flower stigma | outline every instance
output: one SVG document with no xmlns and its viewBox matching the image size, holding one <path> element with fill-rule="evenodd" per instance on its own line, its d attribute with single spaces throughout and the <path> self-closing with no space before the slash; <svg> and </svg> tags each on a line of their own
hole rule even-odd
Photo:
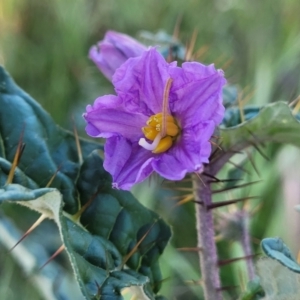
<svg viewBox="0 0 300 300">
<path fill-rule="evenodd" d="M 145 138 L 141 138 L 139 141 L 139 145 L 145 149 L 153 152 L 154 153 L 161 153 L 165 152 L 170 149 L 179 133 L 180 129 L 174 117 L 170 114 L 168 102 L 169 102 L 169 94 L 171 86 L 173 79 L 169 78 L 164 89 L 163 102 L 162 112 L 151 116 L 146 123 L 148 125 L 142 128 Z M 149 143 L 146 139 L 154 142 Z"/>
</svg>

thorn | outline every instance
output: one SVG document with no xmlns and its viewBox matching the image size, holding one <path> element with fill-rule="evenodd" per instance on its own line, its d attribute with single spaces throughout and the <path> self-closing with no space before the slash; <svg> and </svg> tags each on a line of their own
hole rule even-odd
<svg viewBox="0 0 300 300">
<path fill-rule="evenodd" d="M 182 14 L 179 14 L 176 21 L 173 32 L 173 38 L 178 40 L 179 39 L 179 35 L 180 27 L 182 20 Z"/>
<path fill-rule="evenodd" d="M 196 51 L 196 53 L 194 55 L 194 60 L 198 60 L 202 57 L 203 57 L 205 53 L 209 50 L 210 46 L 206 45 L 205 45 L 201 47 Z"/>
<path fill-rule="evenodd" d="M 271 161 L 270 160 L 261 150 L 256 143 L 251 143 L 252 146 L 260 153 L 262 157 L 266 159 L 267 161 Z M 256 141 L 259 143 L 261 143 L 261 142 L 253 132 L 246 128 L 246 129 L 249 133 L 255 140 Z"/>
<path fill-rule="evenodd" d="M 213 158 L 215 158 L 218 153 L 219 155 L 219 152 L 223 152 L 223 149 L 221 148 L 216 147 L 211 154 L 209 160 L 210 158 L 210 162 Z M 221 146 L 222 144 L 222 140 L 219 145 Z"/>
<path fill-rule="evenodd" d="M 23 143 L 21 145 L 20 153 L 18 157 L 17 164 L 18 165 L 20 161 L 22 155 L 25 149 L 26 145 L 27 144 Z"/>
<path fill-rule="evenodd" d="M 44 214 L 42 214 L 34 224 L 26 231 L 20 239 L 8 252 L 10 252 L 20 243 L 37 227 L 48 217 Z"/>
<path fill-rule="evenodd" d="M 258 146 L 258 145 L 254 143 L 250 143 L 260 154 L 262 157 L 268 161 L 270 161 L 270 160 L 262 151 Z"/>
<path fill-rule="evenodd" d="M 63 164 L 59 165 L 57 169 L 53 175 L 50 179 L 48 183 L 47 182 L 46 187 L 50 187 L 53 181 L 57 175 L 60 170 L 62 166 L 62 165 Z"/>
<path fill-rule="evenodd" d="M 197 30 L 195 29 L 193 32 L 190 42 L 187 48 L 185 57 L 185 61 L 189 61 L 191 60 L 193 56 L 193 52 L 197 38 L 197 34 L 198 34 Z"/>
<path fill-rule="evenodd" d="M 202 279 L 196 280 L 192 280 L 194 279 L 190 280 L 186 280 L 185 283 L 188 285 L 202 285 L 203 284 L 203 280 Z"/>
<path fill-rule="evenodd" d="M 234 286 L 224 286 L 217 289 L 219 291 L 225 291 L 238 288 L 240 287 L 236 285 Z"/>
<path fill-rule="evenodd" d="M 191 201 L 193 201 L 191 200 L 195 197 L 191 194 L 189 194 L 189 195 L 185 197 L 181 200 L 175 204 L 174 208 L 182 205 Z"/>
<path fill-rule="evenodd" d="M 259 204 L 255 207 L 251 210 L 253 211 L 250 211 L 249 216 L 252 217 L 263 207 L 263 204 L 261 203 Z"/>
<path fill-rule="evenodd" d="M 260 174 L 259 170 L 258 169 L 255 164 L 254 160 L 251 154 L 246 150 L 245 151 L 245 152 L 252 166 L 259 178 L 261 177 Z"/>
<path fill-rule="evenodd" d="M 259 245 L 261 244 L 261 240 L 255 237 L 251 236 L 251 239 L 254 244 Z"/>
<path fill-rule="evenodd" d="M 248 186 L 261 182 L 261 180 L 259 180 L 257 181 L 251 182 L 239 185 L 234 186 L 232 187 L 224 188 L 217 190 L 213 190 L 212 192 L 213 194 L 220 193 L 224 192 L 229 190 L 236 189 Z"/>
<path fill-rule="evenodd" d="M 196 172 L 193 173 L 199 178 L 199 179 L 206 188 L 206 185 L 204 181 L 202 179 L 200 175 L 201 174 L 199 174 Z M 191 189 L 192 191 L 194 190 L 192 189 Z"/>
<path fill-rule="evenodd" d="M 223 139 L 223 137 L 212 135 L 212 138 L 217 139 Z"/>
<path fill-rule="evenodd" d="M 244 179 L 240 178 L 242 179 L 232 178 L 230 179 L 220 179 L 219 182 L 221 183 L 232 182 L 241 181 Z"/>
<path fill-rule="evenodd" d="M 177 201 L 181 201 L 179 200 L 183 198 L 184 197 L 186 197 L 192 194 L 189 193 L 188 194 L 180 195 L 178 195 L 167 197 L 167 199 L 175 200 L 180 199 Z"/>
<path fill-rule="evenodd" d="M 183 247 L 181 248 L 177 248 L 178 251 L 189 252 L 200 252 L 204 249 L 201 247 Z"/>
<path fill-rule="evenodd" d="M 167 281 L 171 280 L 171 277 L 167 277 L 163 279 L 156 282 L 154 282 L 152 286 L 153 286 L 153 288 L 154 290 L 154 287 L 158 287 Z M 138 300 L 137 298 L 136 300 Z"/>
<path fill-rule="evenodd" d="M 208 211 L 209 210 L 225 206 L 233 204 L 240 202 L 245 201 L 252 199 L 257 199 L 261 197 L 257 196 L 253 196 L 251 197 L 245 197 L 231 200 L 227 201 L 217 202 L 211 204 L 207 206 Z"/>
<path fill-rule="evenodd" d="M 15 169 L 16 169 L 18 165 L 23 152 L 25 148 L 25 144 L 23 143 L 24 129 L 25 126 L 24 126 L 21 133 L 18 143 L 15 155 L 13 161 L 12 166 L 9 172 L 6 182 L 6 184 L 9 184 L 13 182 L 14 172 L 15 174 Z"/>
<path fill-rule="evenodd" d="M 210 178 L 215 179 L 209 182 L 210 183 L 222 183 L 229 182 L 240 181 L 244 179 L 219 179 L 216 177 L 207 173 L 203 172 L 202 174 L 205 176 L 206 176 Z"/>
<path fill-rule="evenodd" d="M 249 93 L 248 94 L 248 95 L 241 100 L 243 105 L 244 105 L 252 98 L 255 93 L 255 89 L 254 89 Z M 244 93 L 246 89 L 245 87 L 244 91 Z"/>
<path fill-rule="evenodd" d="M 96 296 L 99 300 L 101 296 L 101 287 L 95 279 L 95 283 L 97 287 L 97 292 Z"/>
<path fill-rule="evenodd" d="M 246 169 L 241 166 L 236 164 L 230 160 L 227 162 L 229 163 L 240 170 L 249 175 L 250 175 L 250 172 L 246 170 Z"/>
<path fill-rule="evenodd" d="M 220 180 L 216 177 L 205 172 L 202 172 L 203 175 L 212 179 L 214 179 L 214 180 L 210 182 L 221 182 L 221 180 Z"/>
<path fill-rule="evenodd" d="M 90 199 L 78 210 L 78 212 L 73 215 L 73 219 L 74 221 L 78 221 L 80 218 L 82 214 L 91 204 L 94 200 L 98 194 L 98 190 L 96 193 L 92 195 Z"/>
<path fill-rule="evenodd" d="M 252 254 L 250 255 L 249 255 L 241 257 L 231 259 L 223 260 L 219 260 L 218 262 L 218 266 L 224 266 L 232 263 L 235 262 L 242 260 L 245 260 L 253 258 L 259 254 Z"/>
<path fill-rule="evenodd" d="M 62 245 L 61 245 L 58 249 L 45 263 L 38 269 L 39 271 L 43 269 L 48 263 L 59 255 L 65 248 L 64 244 Z"/>
<path fill-rule="evenodd" d="M 220 150 L 223 151 L 223 150 L 220 146 L 220 145 L 212 141 L 209 141 L 209 142 Z"/>
<path fill-rule="evenodd" d="M 228 150 L 229 153 L 238 154 L 243 154 L 243 151 L 239 151 L 231 149 Z"/>
<path fill-rule="evenodd" d="M 136 244 L 130 252 L 124 257 L 122 262 L 120 266 L 119 265 L 118 270 L 121 270 L 130 258 L 138 249 L 138 248 L 140 245 L 150 232 L 157 221 L 155 221 L 147 231 Z"/>
<path fill-rule="evenodd" d="M 78 156 L 78 160 L 80 165 L 82 165 L 83 161 L 83 159 L 81 147 L 79 138 L 77 130 L 74 119 L 74 117 L 72 117 L 73 127 L 74 134 L 76 145 Z"/>
<path fill-rule="evenodd" d="M 202 205 L 204 204 L 203 201 L 192 201 L 197 204 Z"/>
</svg>

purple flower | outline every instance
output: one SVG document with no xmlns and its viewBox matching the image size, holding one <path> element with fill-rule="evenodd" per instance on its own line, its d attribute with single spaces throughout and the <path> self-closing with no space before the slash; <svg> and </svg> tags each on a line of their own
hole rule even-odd
<svg viewBox="0 0 300 300">
<path fill-rule="evenodd" d="M 189 172 L 201 172 L 203 168 L 203 163 L 207 163 L 211 150 L 210 139 L 216 126 L 221 122 L 224 114 L 224 108 L 222 104 L 222 88 L 226 81 L 221 70 L 216 70 L 213 65 L 205 66 L 196 62 L 184 62 L 181 67 L 177 67 L 176 62 L 167 63 L 155 48 L 151 48 L 138 57 L 129 59 L 114 73 L 113 82 L 117 95 L 108 95 L 97 98 L 92 106 L 88 104 L 84 117 L 87 123 L 86 131 L 90 136 L 106 138 L 104 168 L 113 176 L 113 187 L 123 189 L 130 189 L 133 185 L 142 181 L 155 171 L 165 178 L 172 180 L 180 180 Z"/>
<path fill-rule="evenodd" d="M 105 35 L 104 40 L 98 42 L 97 46 L 92 46 L 89 52 L 89 57 L 96 65 L 105 76 L 111 81 L 112 77 L 115 72 L 128 58 L 140 56 L 147 48 L 134 39 L 127 35 L 112 31 L 108 31 Z"/>
</svg>

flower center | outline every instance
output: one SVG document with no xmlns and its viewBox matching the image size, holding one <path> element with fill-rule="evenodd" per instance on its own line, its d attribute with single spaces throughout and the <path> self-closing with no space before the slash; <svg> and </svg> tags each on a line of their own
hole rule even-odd
<svg viewBox="0 0 300 300">
<path fill-rule="evenodd" d="M 153 141 L 152 143 L 148 143 L 143 137 L 139 141 L 139 145 L 146 149 L 151 151 L 154 153 L 161 153 L 167 151 L 172 145 L 178 135 L 180 130 L 173 116 L 169 115 L 164 116 L 162 112 L 151 116 L 148 120 L 145 127 L 142 128 L 144 135 L 148 140 Z"/>
</svg>

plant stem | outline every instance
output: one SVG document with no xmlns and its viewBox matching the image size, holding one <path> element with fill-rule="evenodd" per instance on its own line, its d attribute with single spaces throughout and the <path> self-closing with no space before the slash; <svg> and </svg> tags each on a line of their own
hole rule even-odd
<svg viewBox="0 0 300 300">
<path fill-rule="evenodd" d="M 198 245 L 201 249 L 200 254 L 200 265 L 203 283 L 204 295 L 206 300 L 221 300 L 222 298 L 220 287 L 220 283 L 218 263 L 217 251 L 214 239 L 214 228 L 212 210 L 208 210 L 206 207 L 212 203 L 212 196 L 209 182 L 205 182 L 205 178 L 201 177 L 201 181 L 197 175 L 193 175 L 193 182 L 194 196 L 196 203 L 196 208 L 195 206 L 196 213 Z"/>
</svg>

